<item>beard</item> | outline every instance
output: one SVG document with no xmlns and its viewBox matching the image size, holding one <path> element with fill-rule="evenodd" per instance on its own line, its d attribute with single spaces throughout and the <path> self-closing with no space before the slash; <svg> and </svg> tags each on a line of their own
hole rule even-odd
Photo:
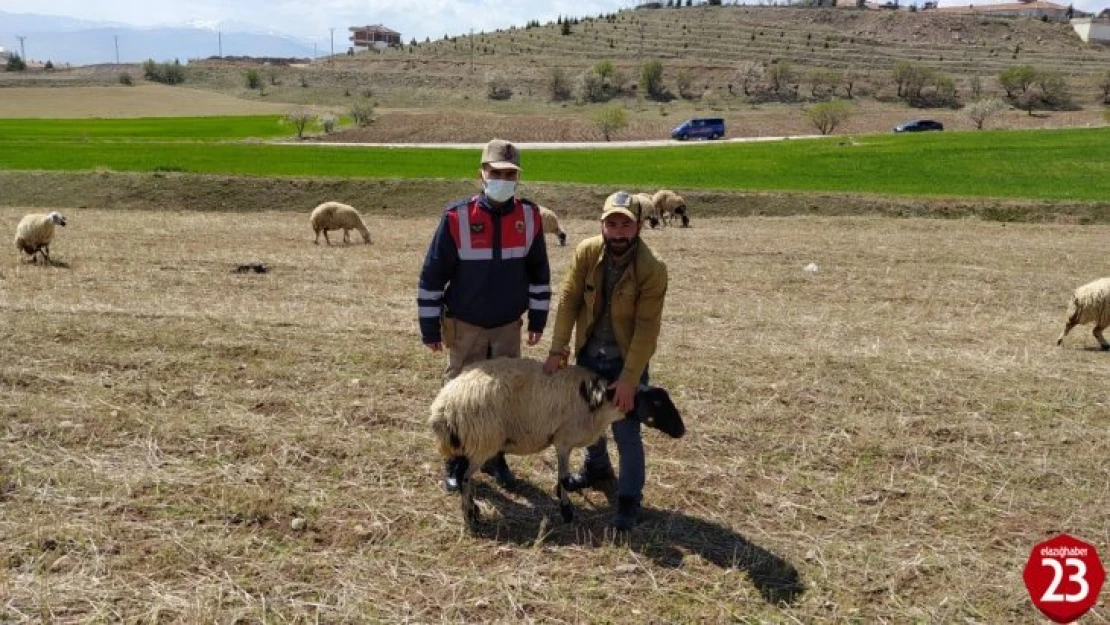
<svg viewBox="0 0 1110 625">
<path fill-rule="evenodd" d="M 638 241 L 640 237 L 636 236 L 631 238 L 606 238 L 604 241 L 605 249 L 611 254 L 617 256 L 621 256 L 630 250 Z"/>
</svg>

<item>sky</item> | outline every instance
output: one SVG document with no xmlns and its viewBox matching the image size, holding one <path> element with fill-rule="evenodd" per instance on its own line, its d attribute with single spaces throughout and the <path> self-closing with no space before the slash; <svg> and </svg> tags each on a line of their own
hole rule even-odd
<svg viewBox="0 0 1110 625">
<path fill-rule="evenodd" d="M 459 35 L 524 24 L 535 19 L 543 23 L 563 15 L 582 17 L 635 7 L 639 0 L 233 0 L 0 0 L 0 11 L 62 16 L 98 21 L 117 22 L 139 27 L 189 24 L 223 28 L 233 25 L 249 25 L 259 30 L 285 34 L 317 42 L 323 47 L 330 45 L 333 27 L 335 45 L 338 50 L 348 38 L 347 26 L 381 23 L 400 32 L 405 40 Z M 1074 0 L 1074 8 L 1098 12 L 1110 5 L 1110 0 Z M 994 3 L 990 0 L 941 0 L 940 6 Z M 1055 0 L 1066 5 L 1068 0 Z"/>
</svg>

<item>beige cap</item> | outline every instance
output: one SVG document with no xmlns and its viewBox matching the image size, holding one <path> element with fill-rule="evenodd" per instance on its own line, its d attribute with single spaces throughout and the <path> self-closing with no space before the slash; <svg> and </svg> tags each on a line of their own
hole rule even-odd
<svg viewBox="0 0 1110 625">
<path fill-rule="evenodd" d="M 485 147 L 482 154 L 481 165 L 488 165 L 492 168 L 497 169 L 513 169 L 520 170 L 520 157 L 518 149 L 511 143 L 507 141 L 499 139 L 492 139 Z"/>
<path fill-rule="evenodd" d="M 607 197 L 604 203 L 601 216 L 601 220 L 605 219 L 609 216 L 616 213 L 625 215 L 637 222 L 642 221 L 642 207 L 638 198 L 633 194 L 622 191 L 619 191 Z"/>
</svg>

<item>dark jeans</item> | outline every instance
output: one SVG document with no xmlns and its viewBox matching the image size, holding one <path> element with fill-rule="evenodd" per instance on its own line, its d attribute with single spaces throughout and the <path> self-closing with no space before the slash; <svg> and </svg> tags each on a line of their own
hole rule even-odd
<svg viewBox="0 0 1110 625">
<path fill-rule="evenodd" d="M 612 423 L 612 434 L 618 448 L 619 460 L 618 496 L 631 498 L 638 502 L 642 500 L 642 493 L 646 478 L 646 469 L 643 443 L 641 435 L 641 424 L 633 419 L 626 418 Z M 612 382 L 618 378 L 624 366 L 623 358 L 619 358 L 601 361 L 587 355 L 583 349 L 576 357 L 576 364 L 601 375 Z M 605 436 L 594 444 L 587 447 L 585 451 L 585 462 L 587 467 L 600 468 L 611 467 Z M 648 384 L 649 374 L 646 366 L 639 382 L 641 386 Z"/>
</svg>

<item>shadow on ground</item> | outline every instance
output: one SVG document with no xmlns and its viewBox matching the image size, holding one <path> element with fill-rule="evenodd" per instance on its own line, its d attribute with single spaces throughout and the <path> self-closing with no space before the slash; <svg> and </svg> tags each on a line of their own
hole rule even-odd
<svg viewBox="0 0 1110 625">
<path fill-rule="evenodd" d="M 572 523 L 563 523 L 556 500 L 549 492 L 522 480 L 512 491 L 514 498 L 484 480 L 475 480 L 475 498 L 483 504 L 483 517 L 472 532 L 476 537 L 528 546 L 541 542 L 545 544 L 595 546 L 615 543 L 624 544 L 663 567 L 674 568 L 681 566 L 685 555 L 692 553 L 719 567 L 745 572 L 765 600 L 774 604 L 793 604 L 805 591 L 795 567 L 782 558 L 757 545 L 730 528 L 676 511 L 644 507 L 640 523 L 630 532 L 621 535 L 608 526 L 616 504 L 616 492 L 605 491 L 607 505 L 592 507 L 584 504 L 582 496 L 572 496 L 576 515 Z"/>
</svg>

